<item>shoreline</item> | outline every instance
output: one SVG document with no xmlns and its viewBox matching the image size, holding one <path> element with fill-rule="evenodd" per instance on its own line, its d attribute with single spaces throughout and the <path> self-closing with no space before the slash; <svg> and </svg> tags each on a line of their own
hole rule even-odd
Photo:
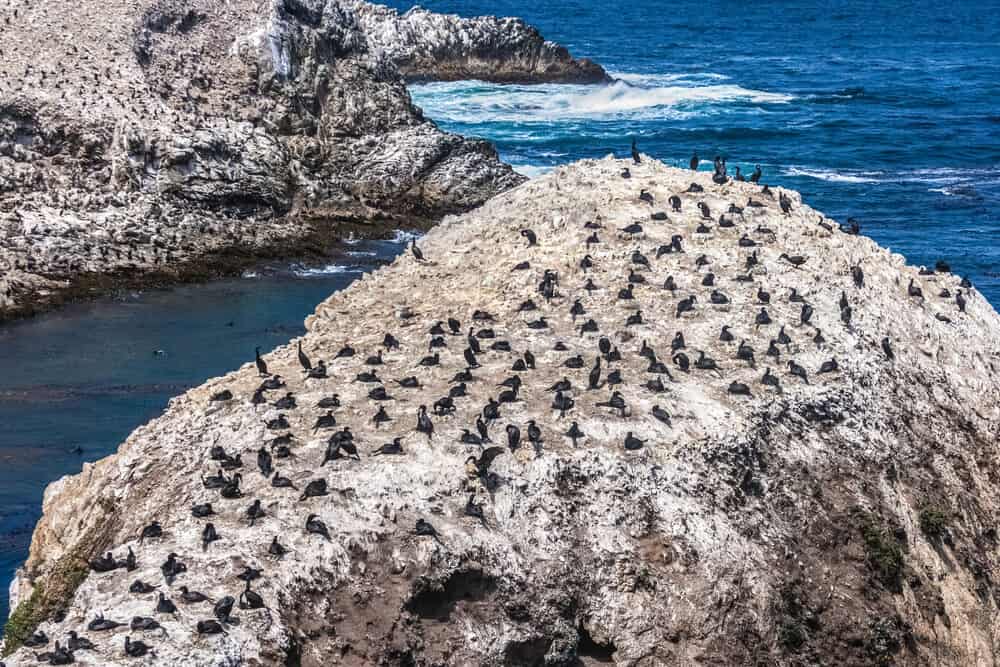
<svg viewBox="0 0 1000 667">
<path fill-rule="evenodd" d="M 287 242 L 255 247 L 243 242 L 208 252 L 197 258 L 180 262 L 171 267 L 148 269 L 119 269 L 107 272 L 86 272 L 72 278 L 44 276 L 47 280 L 66 283 L 65 287 L 41 289 L 27 292 L 22 304 L 9 309 L 0 309 L 0 327 L 47 313 L 67 305 L 92 301 L 126 291 L 169 288 L 189 284 L 200 284 L 241 275 L 245 271 L 264 262 L 316 261 L 336 257 L 336 251 L 344 247 L 348 239 L 371 240 L 388 238 L 392 233 L 400 231 L 427 231 L 440 220 L 412 218 L 410 224 L 402 225 L 397 221 L 370 223 L 339 221 L 330 225 L 310 223 L 306 234 L 291 238 Z"/>
</svg>

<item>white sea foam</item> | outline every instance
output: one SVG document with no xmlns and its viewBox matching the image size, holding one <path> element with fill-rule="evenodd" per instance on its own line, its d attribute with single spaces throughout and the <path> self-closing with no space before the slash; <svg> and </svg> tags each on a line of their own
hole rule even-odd
<svg viewBox="0 0 1000 667">
<path fill-rule="evenodd" d="M 550 165 L 513 164 L 511 165 L 516 172 L 530 179 L 536 178 L 550 172 L 554 167 Z"/>
<path fill-rule="evenodd" d="M 290 267 L 292 273 L 298 277 L 304 278 L 325 276 L 341 274 L 361 273 L 362 269 L 356 266 L 337 264 L 332 264 L 324 266 L 305 266 L 296 264 Z"/>
<path fill-rule="evenodd" d="M 789 167 L 783 170 L 784 174 L 790 176 L 802 176 L 832 182 L 859 183 L 875 183 L 880 182 L 880 178 L 881 172 L 849 172 L 798 167 Z"/>
<path fill-rule="evenodd" d="M 582 119 L 626 117 L 636 119 L 665 118 L 685 118 L 707 107 L 741 102 L 762 105 L 787 103 L 795 99 L 792 95 L 749 89 L 730 83 L 719 83 L 717 79 L 705 80 L 703 75 L 677 75 L 670 79 L 665 75 L 630 75 L 627 80 L 601 85 L 561 85 L 503 86 L 474 81 L 435 83 L 412 87 L 414 99 L 430 117 L 445 122 L 476 124 L 496 122 L 524 123 Z"/>
<path fill-rule="evenodd" d="M 402 230 L 396 229 L 390 241 L 399 244 L 408 244 L 409 242 L 420 238 L 421 234 L 418 232 L 407 230 Z"/>
</svg>

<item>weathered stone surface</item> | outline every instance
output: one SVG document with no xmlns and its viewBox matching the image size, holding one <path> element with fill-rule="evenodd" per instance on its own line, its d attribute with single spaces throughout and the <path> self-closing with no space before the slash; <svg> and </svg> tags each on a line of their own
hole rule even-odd
<svg viewBox="0 0 1000 667">
<path fill-rule="evenodd" d="M 426 262 L 407 254 L 326 300 L 307 321 L 307 335 L 265 356 L 268 369 L 288 383 L 256 408 L 248 400 L 261 381 L 252 363 L 176 398 L 163 416 L 134 432 L 116 453 L 49 487 L 28 560 L 15 586 L 18 600 L 28 600 L 32 585 L 50 591 L 54 574 L 108 549 L 121 559 L 131 546 L 139 558 L 136 572 L 90 573 L 72 596 L 51 603 L 63 612 L 40 626 L 53 641 L 80 629 L 99 649 L 75 654 L 78 665 L 123 665 L 124 631 L 86 632 L 97 613 L 126 624 L 134 616 L 155 616 L 167 633 L 130 633 L 155 647 L 159 664 L 456 665 L 688 664 L 989 665 L 996 650 L 996 481 L 1000 468 L 1000 317 L 982 296 L 948 273 L 924 275 L 868 238 L 848 235 L 790 191 L 731 183 L 645 161 L 621 179 L 622 161 L 608 160 L 573 164 L 497 197 L 476 211 L 444 221 L 420 242 Z M 225 636 L 196 636 L 196 622 L 212 617 L 211 604 L 181 605 L 181 584 L 219 600 L 244 588 L 236 577 L 248 564 L 264 573 L 255 585 L 269 609 L 236 611 Z M 488 432 L 501 451 L 483 480 L 465 462 L 483 448 L 459 442 L 505 377 L 523 378 L 517 402 L 503 404 Z M 493 329 L 453 415 L 432 415 L 433 438 L 414 431 L 419 405 L 432 406 L 455 386 L 469 330 Z M 201 483 L 220 466 L 209 458 L 212 446 L 243 457 L 242 499 L 227 500 Z M 273 463 L 299 490 L 273 488 L 254 465 L 258 449 L 283 432 L 293 434 L 290 457 Z M 347 425 L 361 457 L 323 463 L 328 437 Z M 681 330 L 692 365 L 701 350 L 717 361 L 718 370 L 680 369 L 670 343 Z M 422 366 L 435 323 L 458 318 L 460 335 L 443 334 L 439 366 Z M 153 614 L 157 595 L 127 592 L 136 578 L 155 585 L 179 605 L 178 614 Z M 192 504 L 212 502 L 220 540 L 202 549 L 203 520 L 191 517 Z M 602 335 L 620 352 L 620 361 L 602 362 L 600 389 L 586 389 Z M 319 399 L 339 394 L 336 429 L 315 429 Z M 329 379 L 305 379 L 295 354 L 297 341 L 312 360 L 329 364 Z M 620 370 L 625 416 L 605 407 L 610 370 Z M 549 387 L 566 377 L 574 405 L 559 419 Z M 158 568 L 173 551 L 189 568 L 171 587 Z M 357 373 L 375 370 L 392 400 L 374 401 Z M 320 477 L 329 483 L 330 496 L 299 500 L 304 485 Z M 317 514 L 330 529 L 330 542 L 304 531 L 307 515 Z M 388 332 L 401 342 L 376 366 L 367 365 Z M 156 518 L 166 535 L 138 544 L 139 531 Z M 251 528 L 244 512 L 256 498 L 267 514 Z M 403 455 L 373 455 L 394 437 L 401 437 Z M 549 299 L 538 292 L 546 270 L 559 279 Z M 741 339 L 754 349 L 755 367 L 735 357 Z M 644 341 L 671 373 L 651 373 Z M 418 518 L 435 526 L 440 539 L 413 534 Z M 275 536 L 292 552 L 277 560 L 266 551 Z M 507 449 L 507 424 L 520 427 L 521 447 Z M 717 222 L 732 203 L 744 207 L 727 228 Z M 537 450 L 528 441 L 529 419 L 540 427 L 543 441 Z M 805 326 L 792 289 L 815 309 Z M 34 664 L 32 652 L 21 648 L 6 664 Z M 382 404 L 393 421 L 376 429 L 371 418 Z M 564 434 L 574 420 L 585 435 L 575 447 Z M 299 407 L 279 410 L 272 403 L 292 391 Z M 483 507 L 483 522 L 464 514 L 469 498 Z M 695 310 L 676 316 L 678 301 L 695 294 Z M 780 391 L 759 382 L 767 367 L 779 378 Z M 622 447 L 629 431 L 646 443 L 634 452 Z M 685 252 L 657 253 L 675 234 Z M 791 341 L 775 343 L 781 359 L 765 354 L 782 329 Z M 617 298 L 631 276 L 636 282 L 632 301 Z M 788 372 L 790 359 L 805 368 L 808 383 Z M 531 350 L 536 368 L 511 370 Z M 728 393 L 733 381 L 748 385 L 750 397 Z M 396 380 L 416 376 L 422 388 L 404 389 Z M 671 415 L 669 426 L 652 416 L 655 404 Z M 923 299 L 907 295 L 910 279 L 923 290 Z M 848 325 L 838 303 L 843 295 L 852 310 Z M 711 303 L 713 288 L 727 295 L 729 304 Z M 777 196 L 788 196 L 791 212 L 782 215 Z M 233 393 L 232 401 L 209 401 L 223 389 Z M 472 320 L 476 310 L 489 311 L 494 321 Z M 496 341 L 509 341 L 511 353 L 490 349 Z M 283 413 L 288 429 L 266 428 Z M 721 326 L 730 326 L 734 341 L 720 341 Z M 696 203 L 707 203 L 712 220 L 703 220 Z M 585 362 L 579 370 L 564 364 L 578 354 Z M 782 253 L 807 257 L 798 269 Z M 680 213 L 666 203 L 676 193 L 682 201 Z M 889 337 L 894 359 L 883 353 L 882 338 Z M 662 287 L 669 275 L 677 285 L 676 295 Z M 840 370 L 817 373 L 832 358 Z M 335 358 L 348 343 L 357 354 Z M 705 193 L 684 193 L 693 180 Z M 530 248 L 522 228 L 538 235 Z M 756 322 L 763 307 L 773 323 Z M 659 377 L 662 394 L 646 386 Z M 600 331 L 581 330 L 593 318 Z M 570 314 L 577 298 L 585 313 Z M 640 311 L 642 324 L 625 324 Z"/>
<path fill-rule="evenodd" d="M 338 237 L 342 223 L 370 225 L 375 231 L 400 226 L 424 227 L 445 214 L 464 211 L 523 181 L 486 142 L 442 132 L 412 104 L 403 79 L 383 41 L 386 32 L 373 17 L 384 13 L 363 3 L 332 0 L 233 0 L 143 0 L 121 4 L 86 0 L 74 3 L 24 3 L 1 9 L 0 41 L 33 48 L 4 48 L 0 90 L 0 319 L 29 312 L 66 296 L 133 279 L 209 273 L 247 259 L 313 250 Z M 573 60 L 521 22 L 475 20 L 449 63 L 467 59 L 470 48 L 477 64 L 522 80 L 547 81 L 594 69 Z M 442 27 L 467 24 L 421 12 L 419 16 Z M 496 30 L 511 30 L 502 40 Z"/>
<path fill-rule="evenodd" d="M 600 65 L 588 59 L 574 59 L 565 47 L 544 39 L 537 29 L 517 18 L 488 16 L 469 18 L 434 13 L 420 7 L 415 7 L 402 14 L 385 6 L 357 1 L 354 6 L 370 44 L 384 50 L 407 79 L 416 81 L 474 79 L 505 83 L 533 83 L 542 81 L 566 83 L 597 83 L 610 81 L 610 77 Z"/>
</svg>

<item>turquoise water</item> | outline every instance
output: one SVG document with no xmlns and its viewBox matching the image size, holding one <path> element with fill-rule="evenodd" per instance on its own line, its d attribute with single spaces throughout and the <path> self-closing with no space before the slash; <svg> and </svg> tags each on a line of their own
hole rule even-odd
<svg viewBox="0 0 1000 667">
<path fill-rule="evenodd" d="M 504 158 L 530 176 L 575 159 L 625 153 L 633 135 L 645 153 L 682 165 L 694 150 L 710 161 L 717 152 L 748 172 L 759 162 L 768 181 L 801 190 L 812 205 L 837 218 L 858 217 L 865 233 L 920 264 L 946 258 L 955 270 L 969 276 L 995 305 L 1000 303 L 1000 72 L 1000 6 L 997 2 L 769 3 L 538 1 L 532 3 L 432 0 L 422 3 L 431 10 L 519 15 L 541 27 L 545 35 L 605 64 L 620 81 L 610 86 L 501 87 L 472 81 L 414 87 L 414 99 L 445 128 L 494 140 Z M 114 450 L 133 428 L 160 413 L 170 396 L 250 360 L 254 346 L 273 347 L 302 332 L 302 321 L 317 303 L 402 247 L 401 240 L 354 245 L 344 260 L 322 270 L 276 267 L 243 279 L 100 300 L 0 329 L 0 552 L 0 618 L 6 618 L 6 589 L 13 569 L 23 561 L 46 483 Z"/>
</svg>

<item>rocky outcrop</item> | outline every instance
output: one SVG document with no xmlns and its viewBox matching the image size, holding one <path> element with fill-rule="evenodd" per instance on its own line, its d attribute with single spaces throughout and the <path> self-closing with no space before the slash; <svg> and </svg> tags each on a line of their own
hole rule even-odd
<svg viewBox="0 0 1000 667">
<path fill-rule="evenodd" d="M 5 50 L 0 92 L 0 319 L 93 290 L 151 278 L 167 280 L 228 270 L 256 257 L 320 252 L 349 225 L 367 225 L 371 234 L 396 226 L 423 227 L 443 215 L 467 210 L 524 180 L 499 160 L 491 144 L 442 132 L 412 104 L 400 72 L 386 51 L 385 31 L 368 32 L 380 10 L 362 3 L 333 0 L 231 0 L 145 0 L 114 8 L 96 0 L 73 3 L 29 3 L 1 9 L 0 34 L 36 48 Z M 515 21 L 507 43 L 485 29 L 464 35 L 467 40 L 489 39 L 489 47 L 463 42 L 477 54 L 477 63 L 528 80 L 550 81 L 557 71 L 589 71 Z"/>
<path fill-rule="evenodd" d="M 485 16 L 472 18 L 438 14 L 416 6 L 401 15 L 397 10 L 364 2 L 356 2 L 356 12 L 371 44 L 383 50 L 393 61 L 405 77 L 412 81 L 473 79 L 503 83 L 599 83 L 611 81 L 610 77 L 600 65 L 588 59 L 574 59 L 565 47 L 544 39 L 537 29 L 518 18 Z"/>
<path fill-rule="evenodd" d="M 610 159 L 571 165 L 499 196 L 474 212 L 447 220 L 420 241 L 424 262 L 409 253 L 330 298 L 307 320 L 308 334 L 263 358 L 282 388 L 258 391 L 262 379 L 252 363 L 174 399 L 164 415 L 134 432 L 116 453 L 49 487 L 28 560 L 14 587 L 18 601 L 7 650 L 36 626 L 54 641 L 77 629 L 98 646 L 75 654 L 77 665 L 125 665 L 125 635 L 153 646 L 160 664 L 433 665 L 990 664 L 997 654 L 997 477 L 1000 472 L 1000 317 L 979 293 L 948 273 L 920 272 L 867 238 L 845 234 L 793 192 L 743 183 L 713 184 L 708 174 L 680 171 L 649 161 L 635 166 Z M 251 585 L 267 608 L 234 608 L 222 634 L 197 634 L 197 622 L 216 619 L 211 602 L 183 603 L 178 587 L 239 601 L 247 566 L 262 572 Z M 97 615 L 128 625 L 134 617 L 154 617 L 164 631 L 86 630 Z M 86 560 L 108 551 L 121 560 L 133 549 L 136 569 L 87 573 Z M 224 496 L 203 481 L 224 466 L 243 476 Z M 297 357 L 298 343 L 313 365 L 326 361 L 328 378 L 307 378 Z M 160 570 L 171 552 L 187 567 L 171 584 Z M 296 488 L 278 486 L 258 468 L 258 455 Z M 477 445 L 477 419 L 487 406 L 489 442 Z M 178 604 L 177 613 L 154 614 L 159 592 Z M 330 539 L 305 530 L 310 514 L 325 523 Z M 433 432 L 415 430 L 421 405 L 427 406 Z M 31 650 L 19 649 L 6 664 L 35 664 Z M 156 519 L 164 535 L 140 540 L 141 529 Z M 196 519 L 191 506 L 211 502 L 215 515 Z M 136 579 L 156 587 L 153 593 L 129 593 Z M 323 479 L 327 495 L 303 493 Z M 220 539 L 202 543 L 209 521 Z M 337 426 L 316 422 L 330 409 Z M 354 447 L 337 445 L 347 427 Z M 296 405 L 275 405 L 290 392 Z M 274 539 L 289 552 L 270 553 Z M 482 352 L 464 354 L 474 339 Z"/>
</svg>

